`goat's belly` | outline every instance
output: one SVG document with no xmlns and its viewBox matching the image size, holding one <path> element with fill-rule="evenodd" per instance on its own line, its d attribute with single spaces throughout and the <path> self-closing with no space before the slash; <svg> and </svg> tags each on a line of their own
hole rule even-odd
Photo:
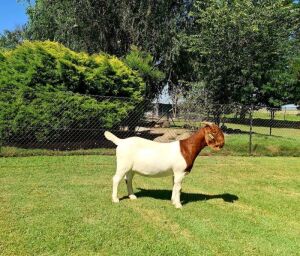
<svg viewBox="0 0 300 256">
<path fill-rule="evenodd" d="M 142 161 L 136 161 L 133 165 L 133 166 L 132 170 L 137 173 L 144 176 L 160 177 L 169 176 L 173 174 L 173 173 L 172 169 L 170 165 L 157 162 L 149 162 L 145 161 L 141 162 Z"/>
<path fill-rule="evenodd" d="M 163 177 L 171 176 L 173 175 L 173 171 L 172 170 L 168 170 L 166 171 L 154 173 L 152 171 L 151 173 L 138 171 L 133 171 L 137 173 L 138 173 L 138 174 L 143 176 L 156 178 Z"/>
</svg>

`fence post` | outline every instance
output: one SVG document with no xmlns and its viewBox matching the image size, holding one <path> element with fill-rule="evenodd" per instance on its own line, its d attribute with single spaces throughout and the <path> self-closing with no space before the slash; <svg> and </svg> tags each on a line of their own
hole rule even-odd
<svg viewBox="0 0 300 256">
<path fill-rule="evenodd" d="M 249 139 L 249 154 L 251 157 L 252 153 L 252 134 L 253 122 L 253 118 L 252 114 L 253 110 L 253 106 L 251 104 L 249 116 L 250 122 Z"/>
<path fill-rule="evenodd" d="M 275 115 L 275 111 L 272 107 L 270 110 L 271 117 L 270 118 L 270 130 L 269 134 L 271 137 L 272 133 L 272 127 Z"/>
</svg>

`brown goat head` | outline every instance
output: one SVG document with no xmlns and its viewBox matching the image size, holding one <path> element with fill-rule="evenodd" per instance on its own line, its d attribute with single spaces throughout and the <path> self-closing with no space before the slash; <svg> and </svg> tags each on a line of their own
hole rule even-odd
<svg viewBox="0 0 300 256">
<path fill-rule="evenodd" d="M 224 145 L 225 143 L 224 135 L 222 131 L 219 127 L 219 126 L 213 123 L 205 122 L 202 123 L 206 126 L 204 126 L 205 134 L 205 140 L 208 146 L 214 150 L 217 151 L 221 149 Z"/>
</svg>

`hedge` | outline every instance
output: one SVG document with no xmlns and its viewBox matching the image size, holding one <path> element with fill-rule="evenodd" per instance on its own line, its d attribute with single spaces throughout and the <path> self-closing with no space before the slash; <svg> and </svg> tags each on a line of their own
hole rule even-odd
<svg viewBox="0 0 300 256">
<path fill-rule="evenodd" d="M 145 84 L 141 77 L 118 58 L 105 54 L 89 55 L 85 53 L 77 53 L 57 43 L 48 41 L 42 42 L 32 42 L 26 41 L 15 49 L 10 51 L 0 52 L 0 132 L 3 143 L 8 145 L 10 141 L 29 141 L 44 142 L 61 139 L 66 130 L 76 130 L 80 129 L 91 130 L 97 127 L 110 128 L 118 124 L 133 110 L 135 105 L 143 100 L 143 96 L 145 89 Z M 131 100 L 124 100 L 116 98 L 112 101 L 109 97 L 127 97 Z M 98 98 L 91 95 L 107 96 L 108 98 Z"/>
</svg>

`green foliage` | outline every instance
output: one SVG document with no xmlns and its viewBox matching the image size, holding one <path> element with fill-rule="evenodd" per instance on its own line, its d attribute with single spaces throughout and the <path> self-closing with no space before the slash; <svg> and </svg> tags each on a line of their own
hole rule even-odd
<svg viewBox="0 0 300 256">
<path fill-rule="evenodd" d="M 292 51 L 291 45 L 296 42 L 290 37 L 295 30 L 296 19 L 293 4 L 287 1 L 228 1 L 209 1 L 205 4 L 201 1 L 195 1 L 194 9 L 191 15 L 195 23 L 191 30 L 181 38 L 190 60 L 193 64 L 193 70 L 198 76 L 198 80 L 204 80 L 211 95 L 215 102 L 220 103 L 238 102 L 243 103 L 265 104 L 271 106 L 277 106 L 289 100 L 291 93 L 287 88 L 287 80 L 282 75 L 289 67 L 289 61 Z"/>
<path fill-rule="evenodd" d="M 12 49 L 16 47 L 18 45 L 23 42 L 23 41 L 26 36 L 26 27 L 24 26 L 22 27 L 18 27 L 14 30 L 12 31 L 6 30 L 1 34 L 0 35 L 0 49 Z"/>
<path fill-rule="evenodd" d="M 4 140 L 15 138 L 19 140 L 43 142 L 50 138 L 54 139 L 61 139 L 67 129 L 88 129 L 94 126 L 98 127 L 109 128 L 119 123 L 133 109 L 134 105 L 141 101 L 145 85 L 141 77 L 121 61 L 115 57 L 103 54 L 89 56 L 84 53 L 76 53 L 59 44 L 47 41 L 49 42 L 26 42 L 14 49 L 0 54 L 0 132 Z M 130 97 L 131 100 L 116 99 L 111 101 L 107 98 L 101 99 L 82 94 L 124 97 Z M 81 93 L 80 95 L 74 93 Z"/>
<path fill-rule="evenodd" d="M 165 76 L 163 72 L 161 72 L 158 68 L 154 67 L 153 66 L 153 56 L 150 54 L 141 50 L 134 46 L 133 46 L 130 51 L 126 56 L 124 60 L 124 61 L 131 69 L 136 70 L 146 83 L 147 85 L 147 90 L 146 95 L 151 98 L 155 95 L 157 95 L 161 89 L 163 84 L 162 83 L 163 80 Z"/>
<path fill-rule="evenodd" d="M 34 5 L 30 6 L 28 9 L 29 20 L 28 25 L 28 38 L 35 40 L 49 40 L 59 42 L 76 51 L 84 51 L 90 53 L 100 52 L 101 51 L 118 56 L 124 56 L 130 52 L 131 45 L 135 45 L 154 56 L 151 65 L 155 62 L 159 64 L 160 69 L 167 73 L 174 64 L 174 53 L 176 50 L 178 41 L 177 36 L 178 31 L 181 31 L 187 24 L 186 20 L 191 1 L 181 0 L 177 1 L 171 0 L 158 1 L 138 0 L 124 0 L 120 1 L 114 0 L 109 1 L 105 0 L 93 1 L 95 0 L 84 0 L 80 1 L 72 0 L 36 0 Z M 147 76 L 148 82 L 147 95 L 152 95 L 154 92 L 158 94 L 158 89 L 162 89 L 157 84 L 156 76 Z M 154 78 L 153 82 L 150 78 Z"/>
<path fill-rule="evenodd" d="M 299 110 L 300 108 L 300 55 L 299 51 L 296 57 L 297 58 L 292 59 L 290 67 L 291 67 L 291 72 L 288 74 L 292 76 L 288 76 L 291 77 L 291 82 L 288 84 L 292 86 L 289 86 L 291 92 L 290 96 L 291 94 L 293 97 L 293 101 L 298 107 Z"/>
<path fill-rule="evenodd" d="M 29 20 L 26 31 L 27 38 L 38 40 L 50 40 L 60 42 L 74 50 L 92 53 L 103 51 L 118 56 L 125 56 L 130 50 L 130 45 L 135 45 L 144 51 L 151 53 L 153 60 L 164 72 L 171 82 L 169 88 L 176 91 L 184 90 L 188 82 L 206 81 L 207 88 L 215 102 L 226 103 L 234 101 L 247 104 L 264 104 L 270 106 L 278 106 L 285 102 L 298 101 L 299 94 L 293 95 L 294 90 L 298 90 L 291 74 L 291 60 L 299 51 L 299 18 L 299 1 L 273 0 L 264 1 L 250 0 L 222 0 L 218 1 L 182 0 L 149 1 L 145 0 L 110 0 L 83 0 L 79 1 L 73 0 L 36 0 L 28 9 Z M 155 77 L 150 75 L 146 91 L 149 96 L 161 89 Z M 70 69 L 66 76 L 74 74 Z M 80 76 L 75 83 L 80 83 Z"/>
<path fill-rule="evenodd" d="M 115 57 L 104 54 L 94 55 L 90 56 L 84 53 L 77 53 L 57 43 L 48 41 L 44 42 L 33 42 L 25 41 L 22 45 L 11 51 L 4 53 L 5 58 L 1 72 L 0 83 L 1 86 L 13 85 L 18 87 L 25 86 L 32 88 L 51 87 L 51 89 L 56 89 L 78 93 L 89 94 L 95 94 L 105 96 L 115 96 L 130 97 L 138 100 L 143 95 L 144 87 L 144 83 L 137 73 L 133 71 L 121 61 Z"/>
<path fill-rule="evenodd" d="M 178 1 L 168 0 L 156 2 L 146 0 L 122 1 L 110 0 L 112 1 L 101 0 L 97 1 L 89 0 L 75 1 L 77 0 L 36 0 L 34 5 L 30 6 L 28 10 L 29 19 L 28 30 L 30 37 L 36 40 L 53 40 L 58 41 L 75 50 L 80 51 L 85 51 L 92 53 L 103 51 L 111 54 L 124 55 L 129 51 L 132 44 L 140 46 L 145 50 L 149 51 L 159 58 L 172 43 L 172 38 L 179 22 L 180 15 L 185 11 L 185 1 L 182 0 Z"/>
<path fill-rule="evenodd" d="M 69 140 L 72 136 L 76 136 L 70 129 L 75 130 L 78 134 L 80 129 L 87 130 L 93 128 L 110 128 L 121 121 L 134 107 L 132 102 L 124 102 L 120 100 L 111 101 L 107 99 L 98 100 L 87 96 L 78 95 L 60 91 L 50 92 L 40 91 L 42 92 L 35 92 L 31 89 L 18 91 L 13 102 L 6 102 L 2 95 L 0 105 L 1 113 L 0 118 L 1 122 L 0 125 L 5 138 L 11 138 L 12 140 L 21 141 L 25 139 L 29 142 L 45 142 L 51 138 L 51 141 L 64 141 L 64 134 L 69 133 Z"/>
</svg>

